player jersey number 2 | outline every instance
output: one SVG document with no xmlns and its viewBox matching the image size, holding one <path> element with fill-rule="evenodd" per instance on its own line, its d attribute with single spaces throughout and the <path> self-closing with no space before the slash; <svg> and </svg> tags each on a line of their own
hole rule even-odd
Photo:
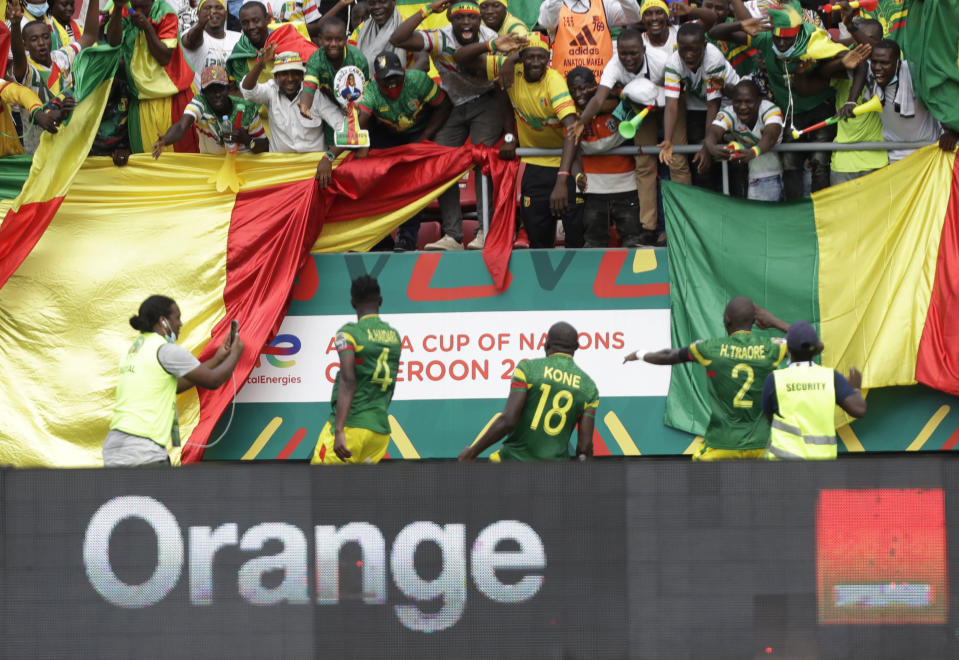
<svg viewBox="0 0 959 660">
<path fill-rule="evenodd" d="M 738 381 L 741 375 L 745 377 L 745 382 L 733 399 L 733 406 L 736 408 L 752 408 L 754 401 L 744 398 L 748 392 L 754 381 L 754 372 L 751 366 L 745 363 L 739 363 L 734 366 L 731 373 L 732 378 Z"/>
<path fill-rule="evenodd" d="M 371 378 L 371 382 L 381 386 L 381 390 L 385 392 L 393 382 L 388 361 L 389 357 L 389 348 L 383 348 L 377 360 L 374 371 Z"/>
<path fill-rule="evenodd" d="M 540 384 L 541 395 L 534 416 L 530 426 L 531 430 L 536 430 L 542 420 L 544 431 L 549 435 L 553 436 L 557 435 L 566 427 L 567 415 L 573 404 L 574 398 L 572 393 L 564 389 L 558 390 L 552 397 L 550 408 L 546 409 L 547 402 L 550 398 L 551 388 L 550 384 Z"/>
</svg>

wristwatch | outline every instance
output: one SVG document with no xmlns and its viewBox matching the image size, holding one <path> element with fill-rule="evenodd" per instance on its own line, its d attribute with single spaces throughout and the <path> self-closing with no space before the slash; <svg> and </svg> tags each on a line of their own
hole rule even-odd
<svg viewBox="0 0 959 660">
<path fill-rule="evenodd" d="M 515 135 L 513 133 L 507 132 L 504 136 L 504 144 L 511 144 L 515 143 L 516 139 Z"/>
</svg>

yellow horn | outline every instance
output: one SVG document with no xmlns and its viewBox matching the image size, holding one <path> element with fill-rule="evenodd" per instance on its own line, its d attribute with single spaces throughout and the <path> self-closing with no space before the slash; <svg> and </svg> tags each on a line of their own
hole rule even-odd
<svg viewBox="0 0 959 660">
<path fill-rule="evenodd" d="M 853 108 L 852 112 L 854 116 L 859 116 L 866 113 L 875 112 L 882 112 L 882 102 L 876 94 L 868 101 Z"/>
</svg>

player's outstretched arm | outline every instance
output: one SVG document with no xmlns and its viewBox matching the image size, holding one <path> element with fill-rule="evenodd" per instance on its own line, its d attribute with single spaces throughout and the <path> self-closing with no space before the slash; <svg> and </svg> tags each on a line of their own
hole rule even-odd
<svg viewBox="0 0 959 660">
<path fill-rule="evenodd" d="M 624 363 L 642 359 L 646 362 L 659 365 L 670 365 L 683 363 L 688 361 L 687 357 L 688 349 L 664 349 L 653 352 L 647 352 L 640 356 L 640 351 L 635 351 L 627 355 L 624 359 Z"/>
<path fill-rule="evenodd" d="M 484 434 L 471 445 L 467 447 L 459 454 L 458 461 L 473 461 L 485 450 L 497 442 L 514 429 L 519 419 L 526 401 L 527 392 L 525 388 L 521 389 L 517 388 L 511 390 L 502 414 L 496 418 Z"/>
</svg>

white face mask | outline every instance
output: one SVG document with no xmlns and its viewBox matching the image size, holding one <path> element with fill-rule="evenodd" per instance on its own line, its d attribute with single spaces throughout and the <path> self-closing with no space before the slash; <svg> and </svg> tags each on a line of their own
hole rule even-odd
<svg viewBox="0 0 959 660">
<path fill-rule="evenodd" d="M 164 336 L 168 343 L 175 343 L 177 339 L 177 334 L 173 332 L 171 327 L 168 322 L 164 318 L 163 323 L 167 330 L 167 332 Z"/>
<path fill-rule="evenodd" d="M 46 14 L 49 8 L 49 4 L 45 2 L 46 3 L 40 4 L 27 4 L 26 9 L 29 13 L 35 17 L 40 17 Z"/>
<path fill-rule="evenodd" d="M 790 48 L 785 51 L 781 51 L 773 44 L 773 49 L 776 55 L 779 57 L 787 58 L 795 51 L 796 47 L 796 41 Z"/>
</svg>

